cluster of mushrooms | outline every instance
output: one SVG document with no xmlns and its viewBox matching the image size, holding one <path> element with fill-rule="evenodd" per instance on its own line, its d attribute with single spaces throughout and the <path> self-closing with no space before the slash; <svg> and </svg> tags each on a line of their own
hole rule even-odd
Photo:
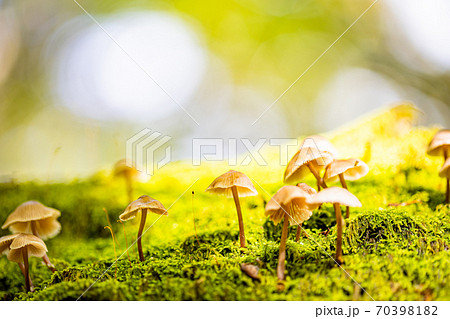
<svg viewBox="0 0 450 319">
<path fill-rule="evenodd" d="M 331 143 L 321 136 L 312 136 L 305 139 L 301 147 L 288 164 L 284 176 L 285 183 L 299 183 L 281 187 L 265 206 L 265 214 L 276 224 L 283 222 L 277 271 L 277 275 L 280 281 L 285 280 L 285 266 L 286 244 L 289 224 L 297 226 L 296 240 L 298 241 L 300 236 L 302 223 L 309 219 L 315 209 L 326 203 L 330 203 L 334 205 L 337 226 L 336 263 L 340 264 L 344 262 L 342 255 L 342 234 L 344 223 L 341 213 L 340 205 L 347 206 L 346 215 L 348 219 L 350 212 L 349 207 L 361 207 L 360 201 L 352 194 L 348 190 L 346 181 L 354 181 L 366 175 L 370 169 L 362 160 L 352 159 L 341 160 L 335 159 L 336 153 Z M 236 208 L 239 227 L 239 237 L 241 249 L 246 247 L 245 231 L 240 202 L 240 197 L 254 196 L 258 194 L 251 180 L 242 172 L 231 170 L 213 180 L 206 190 L 207 192 L 233 198 Z M 167 211 L 160 201 L 144 195 L 131 202 L 126 209 L 119 217 L 120 221 L 125 221 L 134 218 L 140 214 L 141 218 L 137 238 L 140 261 L 144 261 L 141 239 L 145 224 L 147 213 L 151 212 L 161 215 L 167 215 Z M 308 185 L 301 182 L 310 172 L 317 180 L 317 191 Z M 328 188 L 327 184 L 339 180 L 343 188 L 333 187 Z M 124 172 L 126 168 L 118 162 L 115 169 Z M 323 170 L 323 177 L 320 176 Z"/>
<path fill-rule="evenodd" d="M 450 203 L 450 130 L 444 129 L 437 132 L 431 141 L 428 147 L 427 153 L 432 156 L 443 156 L 444 160 L 444 163 L 439 173 L 440 177 L 446 178 L 446 188 L 445 203 Z"/>
<path fill-rule="evenodd" d="M 336 151 L 330 142 L 321 136 L 311 136 L 304 139 L 301 147 L 289 162 L 284 173 L 284 184 L 291 184 L 280 188 L 268 202 L 265 208 L 265 215 L 276 224 L 283 222 L 278 259 L 277 276 L 280 281 L 285 280 L 285 265 L 286 247 L 289 225 L 297 225 L 296 241 L 299 241 L 302 231 L 302 224 L 312 216 L 313 211 L 327 203 L 334 205 L 337 231 L 335 262 L 339 265 L 344 263 L 342 252 L 342 234 L 345 223 L 341 210 L 341 205 L 346 207 L 345 219 L 350 217 L 350 207 L 362 207 L 358 198 L 348 191 L 347 181 L 355 181 L 367 175 L 369 169 L 366 163 L 358 159 L 336 159 Z M 0 237 L 0 253 L 6 253 L 8 259 L 18 264 L 25 278 L 26 291 L 34 291 L 30 275 L 28 257 L 33 256 L 42 258 L 45 265 L 52 271 L 57 271 L 47 256 L 47 248 L 43 240 L 49 239 L 60 233 L 61 225 L 57 220 L 61 212 L 35 201 L 27 201 L 16 208 L 7 218 L 1 229 L 8 229 L 14 234 Z M 147 214 L 169 215 L 161 202 L 149 196 L 144 195 L 133 201 L 133 180 L 139 173 L 135 168 L 127 166 L 125 160 L 121 160 L 114 166 L 114 175 L 125 179 L 128 200 L 130 203 L 119 217 L 121 222 L 141 216 L 137 237 L 137 243 L 140 262 L 144 261 L 142 241 Z M 250 179 L 242 172 L 230 170 L 215 179 L 206 190 L 207 192 L 233 198 L 238 216 L 240 248 L 246 248 L 246 243 L 240 198 L 259 194 Z M 444 156 L 444 164 L 438 175 L 447 179 L 445 202 L 449 204 L 450 186 L 450 130 L 439 130 L 428 146 L 427 154 L 434 156 Z M 310 173 L 317 180 L 317 190 L 302 182 Z M 328 187 L 327 183 L 331 183 L 339 180 L 342 187 Z"/>
<path fill-rule="evenodd" d="M 32 256 L 42 258 L 44 263 L 52 272 L 56 271 L 47 254 L 47 247 L 43 240 L 52 238 L 59 234 L 61 229 L 61 225 L 57 220 L 60 215 L 60 211 L 46 206 L 36 201 L 27 201 L 16 208 L 7 218 L 5 222 L 2 226 L 2 230 L 8 228 L 13 234 L 1 237 L 0 240 L 0 253 L 5 253 L 10 261 L 17 262 L 25 278 L 25 286 L 27 291 L 33 291 L 34 288 L 31 279 L 28 258 Z"/>
</svg>

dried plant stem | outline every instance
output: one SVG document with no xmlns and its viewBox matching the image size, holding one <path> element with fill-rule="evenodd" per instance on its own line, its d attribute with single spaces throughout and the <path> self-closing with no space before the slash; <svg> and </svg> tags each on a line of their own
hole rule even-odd
<svg viewBox="0 0 450 319">
<path fill-rule="evenodd" d="M 238 216 L 239 226 L 239 232 L 240 244 L 241 248 L 245 248 L 246 244 L 244 228 L 244 226 L 239 198 L 236 186 L 232 186 L 232 192 L 237 212 Z"/>
</svg>

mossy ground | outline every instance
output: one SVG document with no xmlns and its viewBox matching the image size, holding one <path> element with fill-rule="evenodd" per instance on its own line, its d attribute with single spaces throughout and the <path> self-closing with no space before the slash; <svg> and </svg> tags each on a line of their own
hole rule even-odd
<svg viewBox="0 0 450 319">
<path fill-rule="evenodd" d="M 136 185 L 135 195 L 148 194 L 160 200 L 169 210 L 169 217 L 150 216 L 147 227 L 156 222 L 143 237 L 145 262 L 139 263 L 135 245 L 126 253 L 125 229 L 128 245 L 134 241 L 138 225 L 136 221 L 127 222 L 123 228 L 116 220 L 127 204 L 123 183 L 103 174 L 66 184 L 14 183 L 0 184 L 0 217 L 1 221 L 23 201 L 34 199 L 61 210 L 62 233 L 47 242 L 50 257 L 58 270 L 54 275 L 36 258 L 30 259 L 31 275 L 36 288 L 34 293 L 24 293 L 24 280 L 18 266 L 0 257 L 0 300 L 75 300 L 83 294 L 81 300 L 372 300 L 450 300 L 450 206 L 441 204 L 444 199 L 444 181 L 436 175 L 442 160 L 425 156 L 426 144 L 435 130 L 416 129 L 403 133 L 381 130 L 374 124 L 371 129 L 376 135 L 371 146 L 372 158 L 365 158 L 371 168 L 370 174 L 360 181 L 348 183 L 350 190 L 363 202 L 363 207 L 353 209 L 344 231 L 344 272 L 330 258 L 334 253 L 336 236 L 333 207 L 324 204 L 304 226 L 308 236 L 295 243 L 295 227 L 291 227 L 287 245 L 286 271 L 287 277 L 284 290 L 277 289 L 276 271 L 281 225 L 276 226 L 264 217 L 264 204 L 281 185 L 282 167 L 269 171 L 263 167 L 241 168 L 254 180 L 260 196 L 242 199 L 247 245 L 246 249 L 239 248 L 237 219 L 232 200 L 207 194 L 203 191 L 214 177 L 224 172 L 227 168 L 203 167 L 186 169 L 180 162 L 165 168 L 149 182 Z M 346 151 L 347 140 L 338 134 L 330 137 L 338 148 L 344 149 L 343 156 L 363 157 L 366 143 L 361 137 L 368 126 L 362 124 L 353 142 L 353 149 Z M 108 211 L 117 239 L 117 254 L 122 256 L 114 266 L 114 250 L 109 231 L 104 228 L 107 224 L 104 208 Z M 260 280 L 251 279 L 240 270 L 242 262 L 259 267 Z M 195 191 L 194 208 L 199 239 L 195 237 L 191 190 Z M 410 202 L 414 200 L 418 203 L 405 206 L 389 207 L 390 203 Z M 387 157 L 374 154 L 378 149 L 390 150 Z M 308 178 L 307 183 L 314 186 L 313 180 Z M 1 236 L 9 233 L 3 229 Z"/>
</svg>

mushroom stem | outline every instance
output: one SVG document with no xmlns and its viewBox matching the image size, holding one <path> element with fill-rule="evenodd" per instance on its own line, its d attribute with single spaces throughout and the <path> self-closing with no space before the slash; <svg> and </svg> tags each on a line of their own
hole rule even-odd
<svg viewBox="0 0 450 319">
<path fill-rule="evenodd" d="M 42 258 L 44 263 L 53 273 L 57 271 L 55 267 L 51 262 L 46 252 Z M 31 230 L 33 234 L 34 235 L 40 238 L 39 234 L 37 230 L 36 223 L 35 221 L 31 221 Z"/>
<path fill-rule="evenodd" d="M 321 188 L 320 183 L 321 182 L 317 181 L 317 192 L 320 192 Z M 323 205 L 319 205 L 318 209 L 321 209 L 321 206 Z"/>
<path fill-rule="evenodd" d="M 277 274 L 278 278 L 280 281 L 285 279 L 285 266 L 286 246 L 286 242 L 288 231 L 289 222 L 289 218 L 287 213 L 285 213 L 285 215 L 282 232 L 280 243 L 279 256 L 277 270 Z"/>
<path fill-rule="evenodd" d="M 298 242 L 300 238 L 301 232 L 301 224 L 302 226 L 301 222 L 297 227 L 296 238 L 296 242 Z"/>
<path fill-rule="evenodd" d="M 446 183 L 446 190 L 445 203 L 450 203 L 450 178 L 448 177 L 447 176 Z M 443 153 L 444 157 L 444 162 L 446 161 L 449 155 L 447 149 L 444 149 Z"/>
<path fill-rule="evenodd" d="M 342 186 L 343 188 L 348 190 L 348 188 L 346 182 L 342 173 L 340 175 L 339 173 L 339 178 Z M 349 218 L 350 214 L 350 207 L 348 206 L 346 206 L 346 218 Z"/>
<path fill-rule="evenodd" d="M 142 209 L 141 214 L 141 218 L 139 230 L 137 236 L 138 236 L 137 240 L 139 256 L 140 261 L 142 262 L 144 261 L 144 257 L 142 248 L 142 244 L 141 239 L 142 235 L 146 220 L 147 214 L 147 209 Z"/>
<path fill-rule="evenodd" d="M 27 276 L 26 275 L 26 273 L 24 263 L 18 263 L 19 267 L 20 268 L 23 275 L 26 281 Z M 30 284 L 30 291 L 34 291 L 34 286 L 31 280 L 31 278 L 28 272 L 28 280 Z"/>
<path fill-rule="evenodd" d="M 245 248 L 246 244 L 245 237 L 244 226 L 239 198 L 236 186 L 232 186 L 232 191 L 233 197 L 237 211 L 239 224 L 240 244 L 241 248 Z"/>
<path fill-rule="evenodd" d="M 311 162 L 308 162 L 307 165 L 311 173 L 313 174 L 317 181 L 320 186 L 322 186 L 322 188 L 327 188 L 327 186 L 325 182 L 320 176 L 316 169 L 314 167 Z"/>
<path fill-rule="evenodd" d="M 344 263 L 344 261 L 342 255 L 342 244 L 343 220 L 342 218 L 340 204 L 338 203 L 334 203 L 334 207 L 336 219 L 337 233 L 336 254 L 336 262 L 340 265 Z"/>
<path fill-rule="evenodd" d="M 25 284 L 27 292 L 31 291 L 31 282 L 29 272 L 28 253 L 27 248 L 26 246 L 22 248 L 22 255 L 24 263 L 24 270 Z"/>
</svg>

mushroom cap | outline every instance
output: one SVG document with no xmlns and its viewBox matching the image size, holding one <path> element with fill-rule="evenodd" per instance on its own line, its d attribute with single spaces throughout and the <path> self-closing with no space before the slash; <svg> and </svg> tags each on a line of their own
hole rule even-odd
<svg viewBox="0 0 450 319">
<path fill-rule="evenodd" d="M 315 204 L 308 204 L 307 199 L 317 192 L 302 182 L 302 186 L 284 186 L 278 190 L 276 194 L 270 199 L 265 208 L 265 215 L 267 216 L 276 224 L 283 221 L 286 213 L 289 215 L 290 224 L 293 225 L 302 223 L 310 218 L 312 214 L 312 210 L 316 209 L 319 206 Z"/>
<path fill-rule="evenodd" d="M 9 248 L 12 242 L 19 234 L 14 234 L 10 235 L 4 236 L 0 238 L 0 253 L 6 252 L 9 251 Z"/>
<path fill-rule="evenodd" d="M 232 187 L 236 187 L 239 197 L 256 196 L 258 193 L 250 179 L 243 173 L 237 171 L 231 170 L 216 178 L 208 187 L 206 190 L 208 192 L 221 195 L 225 195 L 227 197 L 232 197 Z"/>
<path fill-rule="evenodd" d="M 430 143 L 427 150 L 427 153 L 432 156 L 442 156 L 444 152 L 443 152 L 445 148 L 447 150 L 449 157 L 450 155 L 450 130 L 446 129 L 442 130 L 438 131 L 433 138 Z"/>
<path fill-rule="evenodd" d="M 305 164 L 311 163 L 318 172 L 325 168 L 326 165 L 333 161 L 333 155 L 327 151 L 317 149 L 316 147 L 303 147 L 297 151 L 297 152 L 293 157 L 288 164 L 284 173 L 284 182 L 289 183 L 298 181 L 302 179 L 310 173 L 309 167 Z"/>
<path fill-rule="evenodd" d="M 7 257 L 11 261 L 19 263 L 23 261 L 22 252 L 22 248 L 26 247 L 28 252 L 28 256 L 43 257 L 46 253 L 48 251 L 46 246 L 43 240 L 31 234 L 18 234 L 12 241 L 9 247 L 9 251 Z"/>
<path fill-rule="evenodd" d="M 139 172 L 135 167 L 131 167 L 126 164 L 126 159 L 122 159 L 115 163 L 113 170 L 113 175 L 116 176 L 122 176 L 126 174 L 128 174 L 132 176 L 136 176 L 140 173 Z"/>
<path fill-rule="evenodd" d="M 32 233 L 31 228 L 31 222 L 35 221 L 36 229 L 40 237 L 44 239 L 51 238 L 57 235 L 61 231 L 61 226 L 57 219 L 61 213 L 57 210 L 46 206 L 36 201 L 27 201 L 18 206 L 7 218 L 5 222 L 2 226 L 2 230 L 9 227 L 9 230 L 14 233 Z"/>
<path fill-rule="evenodd" d="M 147 195 L 142 195 L 136 200 L 130 203 L 125 210 L 118 218 L 122 221 L 126 221 L 132 219 L 136 217 L 139 211 L 143 209 L 147 209 L 152 212 L 161 215 L 168 215 L 167 211 L 161 202 Z"/>
<path fill-rule="evenodd" d="M 445 178 L 450 178 L 450 157 L 448 158 L 447 158 L 439 173 L 439 176 Z"/>
<path fill-rule="evenodd" d="M 316 194 L 307 199 L 308 204 L 314 204 L 318 205 L 326 203 L 331 203 L 335 204 L 336 203 L 347 206 L 352 207 L 361 207 L 362 205 L 356 196 L 355 196 L 347 190 L 343 188 L 337 187 L 331 187 L 322 190 Z"/>
<path fill-rule="evenodd" d="M 327 165 L 324 175 L 324 181 L 333 181 L 337 179 L 340 174 L 343 174 L 345 180 L 353 181 L 361 178 L 365 176 L 369 172 L 369 168 L 366 163 L 360 160 L 356 159 L 349 159 L 345 160 L 335 160 Z"/>
<path fill-rule="evenodd" d="M 311 147 L 315 147 L 322 151 L 330 153 L 335 159 L 338 155 L 337 151 L 330 141 L 324 137 L 319 135 L 311 135 L 313 136 L 309 136 L 304 139 L 303 144 L 307 143 L 308 139 L 310 141 L 312 145 Z"/>
</svg>

